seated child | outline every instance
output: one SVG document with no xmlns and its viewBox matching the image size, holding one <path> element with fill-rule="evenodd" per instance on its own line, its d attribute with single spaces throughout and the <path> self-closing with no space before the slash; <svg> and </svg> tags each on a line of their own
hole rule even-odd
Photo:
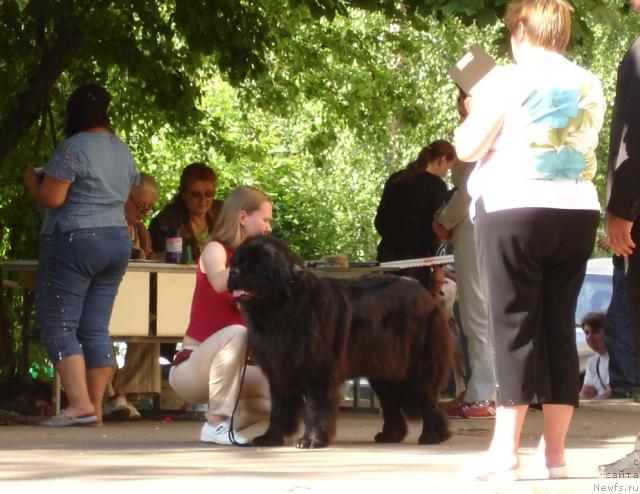
<svg viewBox="0 0 640 494">
<path fill-rule="evenodd" d="M 595 352 L 588 360 L 584 382 L 579 395 L 580 399 L 604 399 L 610 394 L 609 377 L 608 369 L 609 359 L 604 340 L 604 313 L 590 313 L 581 321 L 581 326 L 585 334 L 587 344 Z"/>
</svg>

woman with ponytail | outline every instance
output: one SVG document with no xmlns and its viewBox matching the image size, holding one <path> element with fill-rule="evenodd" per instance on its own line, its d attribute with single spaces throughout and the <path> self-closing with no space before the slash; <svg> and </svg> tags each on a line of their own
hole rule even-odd
<svg viewBox="0 0 640 494">
<path fill-rule="evenodd" d="M 433 256 L 439 242 L 431 226 L 434 215 L 446 200 L 447 187 L 443 179 L 456 158 L 456 152 L 452 144 L 445 140 L 437 140 L 422 149 L 415 161 L 409 163 L 406 168 L 391 175 L 385 184 L 382 196 L 375 219 L 375 228 L 382 237 L 378 249 L 378 261 L 387 261 Z M 429 288 L 431 270 L 426 268 L 402 270 L 402 274 L 417 278 L 425 287 Z"/>
</svg>

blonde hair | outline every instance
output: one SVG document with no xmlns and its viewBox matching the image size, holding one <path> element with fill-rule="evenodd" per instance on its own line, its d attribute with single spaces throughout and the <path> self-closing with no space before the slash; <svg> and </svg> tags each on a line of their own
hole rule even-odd
<svg viewBox="0 0 640 494">
<path fill-rule="evenodd" d="M 531 44 L 563 53 L 569 42 L 571 34 L 571 14 L 573 10 L 572 6 L 565 0 L 522 0 L 508 5 L 504 20 L 509 31 L 513 33 L 517 28 L 519 23 L 522 23 L 526 34 Z"/>
<path fill-rule="evenodd" d="M 232 191 L 225 200 L 222 207 L 214 228 L 210 236 L 211 240 L 218 241 L 231 248 L 235 248 L 244 240 L 243 235 L 243 231 L 239 221 L 241 210 L 249 214 L 259 209 L 264 202 L 272 202 L 271 198 L 258 189 L 250 186 L 240 186 Z"/>
<path fill-rule="evenodd" d="M 158 184 L 153 177 L 149 174 L 144 172 L 140 172 L 139 177 L 139 184 L 132 187 L 141 190 L 145 190 L 154 193 L 157 197 L 160 193 L 160 189 Z"/>
</svg>

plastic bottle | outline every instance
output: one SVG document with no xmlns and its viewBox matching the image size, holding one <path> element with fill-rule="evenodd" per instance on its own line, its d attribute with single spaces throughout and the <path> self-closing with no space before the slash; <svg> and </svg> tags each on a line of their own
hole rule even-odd
<svg viewBox="0 0 640 494">
<path fill-rule="evenodd" d="M 185 264 L 192 264 L 194 260 L 193 259 L 193 255 L 191 247 L 192 246 L 187 243 L 187 244 L 183 246 L 182 261 Z"/>
<path fill-rule="evenodd" d="M 182 239 L 181 234 L 179 229 L 174 230 L 169 230 L 167 237 L 165 239 L 165 263 L 182 263 Z"/>
</svg>

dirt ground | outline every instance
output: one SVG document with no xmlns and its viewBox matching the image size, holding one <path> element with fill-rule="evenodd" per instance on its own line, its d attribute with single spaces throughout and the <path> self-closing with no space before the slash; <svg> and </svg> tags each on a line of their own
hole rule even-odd
<svg viewBox="0 0 640 494">
<path fill-rule="evenodd" d="M 571 479 L 554 481 L 524 480 L 506 485 L 465 480 L 464 471 L 484 460 L 482 453 L 489 443 L 493 420 L 456 420 L 451 422 L 453 437 L 445 443 L 435 446 L 416 445 L 420 424 L 412 423 L 410 434 L 402 444 L 376 445 L 371 439 L 381 426 L 381 416 L 368 412 L 341 411 L 336 439 L 328 449 L 308 451 L 298 450 L 289 445 L 281 448 L 241 448 L 217 446 L 198 442 L 200 421 L 160 420 L 145 419 L 127 423 L 108 423 L 101 427 L 54 429 L 25 425 L 0 427 L 0 493 L 5 494 L 43 492 L 137 493 L 141 494 L 209 492 L 220 493 L 307 493 L 311 492 L 424 493 L 535 493 L 640 492 L 640 479 L 605 479 L 598 476 L 596 466 L 614 460 L 631 451 L 636 433 L 640 428 L 640 404 L 618 402 L 585 406 L 577 410 L 569 436 L 567 458 Z M 527 417 L 523 438 L 523 467 L 532 466 L 542 424 L 542 413 L 532 410 Z M 246 430 L 248 436 L 258 435 L 267 425 L 263 423 Z"/>
</svg>

